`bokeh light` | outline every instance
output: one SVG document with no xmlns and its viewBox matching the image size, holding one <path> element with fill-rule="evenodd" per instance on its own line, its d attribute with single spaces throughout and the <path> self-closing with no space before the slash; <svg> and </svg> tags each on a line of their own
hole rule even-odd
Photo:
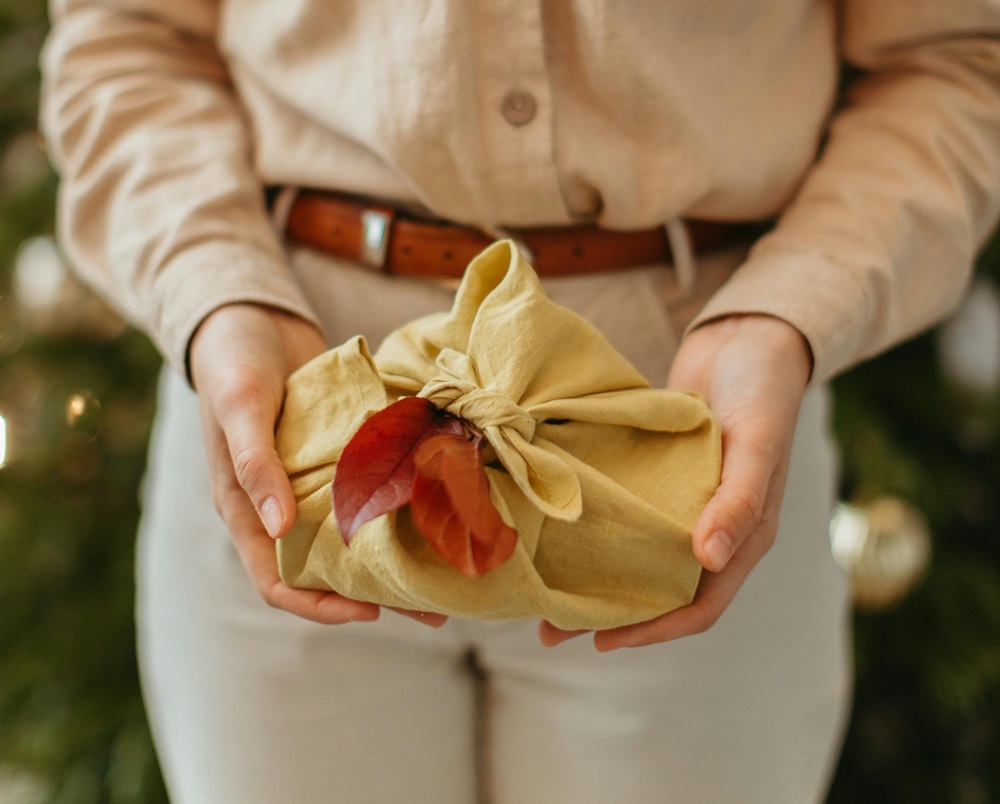
<svg viewBox="0 0 1000 804">
<path fill-rule="evenodd" d="M 28 239 L 19 248 L 15 261 L 13 277 L 14 292 L 19 302 L 27 308 L 35 310 L 46 310 L 55 305 L 58 300 L 67 276 L 67 270 L 53 238 L 41 236 Z"/>
<path fill-rule="evenodd" d="M 7 440 L 7 423 L 5 418 L 0 414 L 0 469 L 6 464 Z"/>
<path fill-rule="evenodd" d="M 68 399 L 65 408 L 65 422 L 72 432 L 81 434 L 91 439 L 96 437 L 100 433 L 102 420 L 102 407 L 98 398 L 89 389 L 73 393 Z"/>
</svg>

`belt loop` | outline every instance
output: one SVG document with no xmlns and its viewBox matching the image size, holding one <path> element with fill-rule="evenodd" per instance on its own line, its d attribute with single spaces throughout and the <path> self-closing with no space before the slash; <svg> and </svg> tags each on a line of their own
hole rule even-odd
<svg viewBox="0 0 1000 804">
<path fill-rule="evenodd" d="M 271 222 L 278 235 L 283 237 L 286 230 L 290 213 L 299 191 L 299 188 L 292 186 L 282 186 L 275 192 L 269 203 Z"/>
<path fill-rule="evenodd" d="M 694 254 L 686 223 L 680 217 L 673 217 L 665 225 L 665 232 L 670 246 L 672 262 L 677 280 L 678 288 L 685 295 L 692 290 L 695 282 L 695 272 L 696 268 Z"/>
</svg>

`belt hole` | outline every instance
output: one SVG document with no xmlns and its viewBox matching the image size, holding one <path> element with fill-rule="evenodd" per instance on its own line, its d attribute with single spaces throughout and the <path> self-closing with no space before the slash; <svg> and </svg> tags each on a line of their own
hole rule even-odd
<svg viewBox="0 0 1000 804">
<path fill-rule="evenodd" d="M 403 246 L 401 249 L 401 252 L 406 255 L 411 255 L 412 251 L 411 247 L 407 246 Z"/>
<path fill-rule="evenodd" d="M 454 257 L 454 253 L 453 251 L 449 249 L 450 250 L 445 250 L 442 255 L 444 259 L 448 259 L 449 260 L 453 258 Z"/>
<path fill-rule="evenodd" d="M 577 245 L 572 248 L 572 255 L 576 257 L 583 257 L 583 248 L 581 245 Z"/>
</svg>

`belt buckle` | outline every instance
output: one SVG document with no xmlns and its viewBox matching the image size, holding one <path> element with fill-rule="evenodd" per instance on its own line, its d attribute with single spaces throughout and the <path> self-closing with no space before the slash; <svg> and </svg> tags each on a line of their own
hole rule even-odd
<svg viewBox="0 0 1000 804">
<path fill-rule="evenodd" d="M 370 267 L 380 270 L 384 270 L 388 248 L 388 238 L 392 217 L 388 214 L 379 210 L 369 208 L 362 211 L 361 218 L 362 236 L 359 256 L 361 261 Z"/>
</svg>

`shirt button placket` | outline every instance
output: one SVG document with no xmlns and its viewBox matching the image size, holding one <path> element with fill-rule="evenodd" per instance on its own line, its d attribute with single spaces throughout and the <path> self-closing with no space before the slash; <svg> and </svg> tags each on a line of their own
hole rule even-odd
<svg viewBox="0 0 1000 804">
<path fill-rule="evenodd" d="M 546 61 L 541 2 L 537 0 L 492 0 L 470 4 L 478 40 L 474 53 L 476 85 L 478 90 L 481 152 L 486 180 L 484 184 L 493 225 L 516 227 L 568 221 L 554 159 L 552 94 Z"/>
</svg>

